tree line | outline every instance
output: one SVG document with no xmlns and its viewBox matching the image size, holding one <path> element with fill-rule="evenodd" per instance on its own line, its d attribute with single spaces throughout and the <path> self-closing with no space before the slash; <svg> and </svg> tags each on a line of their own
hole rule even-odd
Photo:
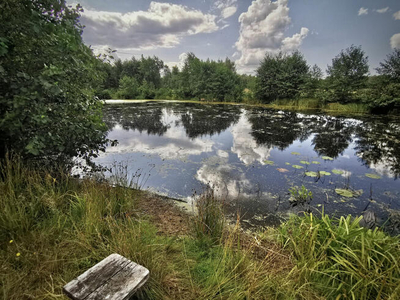
<svg viewBox="0 0 400 300">
<path fill-rule="evenodd" d="M 133 57 L 129 60 L 122 61 L 118 60 L 110 64 L 110 60 L 104 60 L 103 69 L 106 74 L 106 78 L 98 91 L 98 96 L 102 98 L 137 99 L 191 99 L 200 100 L 205 99 L 211 101 L 229 101 L 233 102 L 242 100 L 243 83 L 236 71 L 234 62 L 228 59 L 215 61 L 209 60 L 203 61 L 198 58 L 192 53 L 188 53 L 181 71 L 176 65 L 171 69 L 161 60 L 157 56 L 145 58 L 143 55 L 139 60 Z"/>
<path fill-rule="evenodd" d="M 172 99 L 241 102 L 254 102 L 269 103 L 281 99 L 291 99 L 314 98 L 322 105 L 333 103 L 347 104 L 352 103 L 358 103 L 366 105 L 370 110 L 377 112 L 385 112 L 400 108 L 400 50 L 396 49 L 384 60 L 376 70 L 378 75 L 369 76 L 368 58 L 360 46 L 353 45 L 338 54 L 327 68 L 325 79 L 321 69 L 316 65 L 310 66 L 299 51 L 291 53 L 266 54 L 256 71 L 256 75 L 239 75 L 236 70 L 234 62 L 229 59 L 215 61 L 208 59 L 204 61 L 199 59 L 192 53 L 188 53 L 181 71 L 176 65 L 171 69 L 161 60 L 157 56 L 137 59 L 133 57 L 129 60 L 117 60 L 111 64 L 109 60 L 104 62 L 103 67 L 107 77 L 96 94 L 102 98 L 137 99 Z"/>
</svg>

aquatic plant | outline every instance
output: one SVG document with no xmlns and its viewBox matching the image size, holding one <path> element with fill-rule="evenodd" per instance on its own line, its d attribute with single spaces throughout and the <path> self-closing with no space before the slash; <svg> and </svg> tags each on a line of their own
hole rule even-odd
<svg viewBox="0 0 400 300">
<path fill-rule="evenodd" d="M 321 158 L 325 160 L 328 160 L 333 161 L 333 158 L 328 156 L 322 156 Z"/>
<path fill-rule="evenodd" d="M 302 188 L 294 187 L 289 188 L 289 191 L 291 195 L 291 198 L 288 200 L 290 201 L 292 206 L 295 206 L 299 204 L 303 205 L 304 204 L 309 204 L 311 201 L 313 197 L 313 195 L 311 191 L 307 189 L 303 184 L 301 187 Z"/>
<path fill-rule="evenodd" d="M 293 168 L 298 169 L 302 169 L 305 167 L 298 165 L 292 165 Z"/>
<path fill-rule="evenodd" d="M 372 179 L 381 179 L 381 177 L 379 175 L 371 173 L 366 173 L 365 176 Z"/>
<path fill-rule="evenodd" d="M 335 169 L 334 170 L 333 168 L 332 173 L 339 175 L 345 174 L 344 173 L 344 171 Z"/>
<path fill-rule="evenodd" d="M 335 191 L 338 195 L 349 198 L 352 197 L 353 197 L 353 192 L 351 190 L 347 189 L 342 189 L 338 188 L 336 189 L 335 190 Z"/>
<path fill-rule="evenodd" d="M 318 173 L 313 171 L 307 171 L 309 172 L 305 172 L 305 175 L 309 177 L 318 177 Z"/>
</svg>

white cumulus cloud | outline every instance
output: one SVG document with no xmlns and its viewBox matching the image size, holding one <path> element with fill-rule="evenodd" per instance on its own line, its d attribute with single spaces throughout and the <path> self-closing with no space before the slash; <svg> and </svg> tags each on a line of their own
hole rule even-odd
<svg viewBox="0 0 400 300">
<path fill-rule="evenodd" d="M 176 66 L 177 66 L 179 70 L 182 70 L 184 66 L 184 64 L 188 55 L 188 54 L 184 52 L 179 55 L 179 61 L 177 62 L 165 62 L 166 65 L 172 70 L 173 67 Z"/>
<path fill-rule="evenodd" d="M 386 13 L 389 9 L 389 7 L 384 7 L 386 8 L 377 9 L 376 12 L 381 13 Z"/>
<path fill-rule="evenodd" d="M 358 16 L 365 15 L 369 14 L 368 13 L 368 8 L 361 7 L 358 12 Z"/>
<path fill-rule="evenodd" d="M 285 32 L 292 21 L 289 15 L 288 0 L 279 0 L 275 1 L 267 0 L 255 0 L 249 7 L 247 12 L 242 13 L 239 18 L 240 28 L 240 33 L 239 38 L 235 45 L 237 50 L 242 54 L 236 62 L 239 72 L 246 73 L 254 71 L 266 53 L 276 53 L 280 51 L 289 51 L 297 49 L 309 32 L 308 28 L 303 27 L 300 32 L 295 34 L 291 37 L 285 37 Z"/>
<path fill-rule="evenodd" d="M 391 46 L 394 50 L 396 48 L 400 49 L 400 33 L 396 33 L 398 34 L 395 34 L 391 37 L 390 42 Z"/>
<path fill-rule="evenodd" d="M 84 35 L 83 35 L 85 42 L 94 46 L 108 45 L 114 48 L 135 49 L 152 49 L 162 47 L 170 48 L 179 44 L 182 37 L 202 33 L 210 33 L 218 30 L 215 15 L 205 14 L 198 10 L 194 10 L 182 5 L 155 2 L 151 2 L 148 11 L 135 11 L 124 13 L 104 11 L 87 10 L 82 14 L 81 21 L 85 26 Z"/>
<path fill-rule="evenodd" d="M 219 9 L 222 19 L 226 19 L 232 16 L 236 13 L 237 9 L 237 0 L 219 0 L 215 2 L 214 6 L 218 11 Z"/>
<path fill-rule="evenodd" d="M 393 14 L 394 19 L 396 20 L 400 20 L 400 10 L 396 12 Z"/>
</svg>

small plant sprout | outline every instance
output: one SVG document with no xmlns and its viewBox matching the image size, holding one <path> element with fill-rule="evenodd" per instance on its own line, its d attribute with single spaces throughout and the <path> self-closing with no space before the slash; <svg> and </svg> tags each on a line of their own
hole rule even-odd
<svg viewBox="0 0 400 300">
<path fill-rule="evenodd" d="M 302 188 L 294 187 L 289 188 L 289 193 L 290 191 L 291 196 L 289 200 L 292 206 L 294 206 L 308 204 L 312 201 L 313 195 L 311 191 L 307 189 L 303 184 L 301 187 Z"/>
</svg>

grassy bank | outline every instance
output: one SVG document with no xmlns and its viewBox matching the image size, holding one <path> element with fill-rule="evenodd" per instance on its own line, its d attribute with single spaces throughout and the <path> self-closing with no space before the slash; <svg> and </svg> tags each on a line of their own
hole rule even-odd
<svg viewBox="0 0 400 300">
<path fill-rule="evenodd" d="M 334 103 L 323 104 L 317 99 L 307 98 L 305 99 L 281 99 L 273 101 L 270 106 L 277 109 L 285 109 L 306 110 L 310 109 L 315 110 L 320 110 L 329 113 L 357 114 L 367 114 L 371 112 L 367 105 L 358 103 L 350 103 L 346 104 Z"/>
<path fill-rule="evenodd" d="M 119 187 L 112 187 L 106 183 L 89 180 L 77 180 L 61 174 L 50 174 L 43 170 L 24 168 L 18 161 L 8 162 L 1 164 L 0 187 L 1 202 L 0 221 L 0 293 L 3 299 L 48 299 L 63 298 L 61 289 L 63 285 L 111 253 L 116 252 L 148 268 L 151 274 L 148 282 L 137 295 L 139 299 L 334 299 L 338 296 L 342 298 L 369 299 L 371 295 L 395 299 L 399 297 L 399 239 L 389 237 L 378 231 L 369 231 L 351 222 L 338 223 L 326 217 L 319 219 L 311 217 L 293 219 L 277 229 L 272 229 L 255 236 L 244 234 L 238 224 L 232 228 L 225 225 L 222 215 L 222 204 L 211 194 L 206 194 L 199 202 L 198 217 L 189 217 L 174 206 L 147 193 Z"/>
</svg>

